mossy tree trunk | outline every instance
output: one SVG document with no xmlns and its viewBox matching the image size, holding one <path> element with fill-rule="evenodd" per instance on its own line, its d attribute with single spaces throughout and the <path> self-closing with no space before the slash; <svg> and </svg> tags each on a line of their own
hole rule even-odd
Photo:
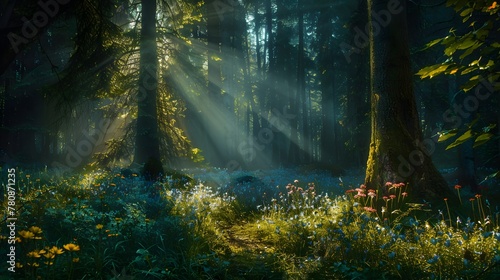
<svg viewBox="0 0 500 280">
<path fill-rule="evenodd" d="M 410 195 L 428 199 L 451 195 L 446 183 L 431 161 L 432 147 L 423 145 L 421 132 L 412 83 L 412 73 L 410 65 L 410 59 L 405 1 L 385 0 L 368 0 L 371 80 L 371 110 L 372 114 L 371 127 L 371 140 L 365 180 L 367 187 L 375 189 L 384 186 L 386 182 L 404 182 L 408 184 Z"/>
<path fill-rule="evenodd" d="M 142 7 L 141 33 L 140 46 L 140 62 L 138 92 L 138 113 L 136 131 L 135 153 L 134 160 L 135 163 L 142 164 L 151 161 L 160 162 L 158 125 L 157 112 L 158 65 L 156 39 L 156 0 L 142 0 Z"/>
</svg>

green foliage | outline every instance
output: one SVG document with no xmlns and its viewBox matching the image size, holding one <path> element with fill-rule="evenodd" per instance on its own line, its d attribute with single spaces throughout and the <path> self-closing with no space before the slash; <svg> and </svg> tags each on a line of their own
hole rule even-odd
<svg viewBox="0 0 500 280">
<path fill-rule="evenodd" d="M 462 85 L 462 89 L 465 93 L 479 84 L 483 80 L 493 84 L 495 90 L 500 89 L 499 85 L 494 83 L 499 80 L 500 74 L 499 69 L 495 62 L 500 55 L 500 44 L 493 39 L 494 34 L 499 31 L 497 23 L 498 19 L 496 15 L 499 9 L 495 2 L 489 1 L 460 1 L 448 0 L 447 5 L 452 6 L 457 13 L 463 18 L 463 22 L 469 24 L 464 34 L 458 34 L 457 30 L 453 28 L 449 31 L 449 35 L 443 38 L 436 39 L 427 44 L 424 49 L 435 47 L 439 44 L 444 47 L 444 53 L 448 58 L 445 62 L 425 67 L 417 73 L 422 79 L 427 78 L 432 78 L 438 75 L 445 74 L 459 74 L 463 75 L 470 74 L 474 74 L 466 84 Z"/>
<path fill-rule="evenodd" d="M 500 22 L 498 16 L 500 8 L 496 1 L 486 0 L 475 1 L 463 0 L 448 0 L 446 5 L 453 8 L 462 19 L 463 26 L 455 27 L 451 29 L 446 37 L 436 39 L 428 43 L 424 49 L 442 47 L 446 60 L 440 63 L 422 68 L 417 74 L 422 79 L 435 77 L 441 75 L 458 75 L 468 77 L 467 81 L 461 85 L 461 90 L 470 98 L 479 102 L 487 102 L 482 98 L 478 98 L 479 90 L 488 91 L 487 98 L 489 103 L 495 104 L 498 97 L 494 96 L 500 89 L 500 68 L 497 62 L 500 60 L 500 45 L 497 41 L 496 36 L 500 30 Z M 480 116 L 467 125 L 468 127 L 462 130 L 457 127 L 447 131 L 440 131 L 438 141 L 442 142 L 454 140 L 446 146 L 446 150 L 454 148 L 468 141 L 474 141 L 473 145 L 474 149 L 493 139 L 499 139 L 494 130 L 496 123 L 484 124 L 488 121 L 492 123 L 492 119 L 485 121 L 485 116 Z M 462 113 L 458 118 L 465 117 Z M 456 108 L 454 112 L 458 114 Z M 478 121 L 480 117 L 482 121 Z"/>
</svg>

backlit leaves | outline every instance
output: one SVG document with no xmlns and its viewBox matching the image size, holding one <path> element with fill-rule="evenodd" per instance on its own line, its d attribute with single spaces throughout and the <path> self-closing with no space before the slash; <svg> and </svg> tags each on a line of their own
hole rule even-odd
<svg viewBox="0 0 500 280">
<path fill-rule="evenodd" d="M 459 145 L 465 142 L 470 139 L 470 138 L 474 136 L 474 135 L 471 129 L 469 129 L 462 135 L 458 138 L 451 144 L 446 147 L 446 150 L 450 149 Z"/>
<path fill-rule="evenodd" d="M 452 130 L 441 132 L 439 134 L 438 142 L 442 142 L 447 140 L 457 135 L 457 130 L 455 129 L 453 130 Z"/>
<path fill-rule="evenodd" d="M 492 124 L 481 129 L 481 131 L 477 131 L 477 129 L 473 129 L 474 124 L 479 119 L 477 119 L 468 125 L 469 129 L 461 135 L 452 143 L 447 146 L 446 149 L 447 150 L 451 149 L 460 145 L 467 141 L 471 140 L 475 138 L 473 147 L 475 148 L 483 144 L 492 139 L 495 135 L 490 131 L 497 126 Z M 446 131 L 439 133 L 438 142 L 443 142 L 449 140 L 457 135 L 457 128 L 452 130 Z"/>
</svg>

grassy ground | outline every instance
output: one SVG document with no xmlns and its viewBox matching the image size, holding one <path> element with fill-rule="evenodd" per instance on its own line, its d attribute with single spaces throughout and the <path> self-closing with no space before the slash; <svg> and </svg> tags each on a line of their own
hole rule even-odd
<svg viewBox="0 0 500 280">
<path fill-rule="evenodd" d="M 451 205 L 438 209 L 407 200 L 405 184 L 393 183 L 386 186 L 393 197 L 379 197 L 376 191 L 346 182 L 356 180 L 358 172 L 347 172 L 339 178 L 312 171 L 278 170 L 271 172 L 231 173 L 221 170 L 196 170 L 189 174 L 193 179 L 175 174 L 155 183 L 145 181 L 136 174 L 122 174 L 118 171 L 98 171 L 61 177 L 53 176 L 48 172 L 29 172 L 17 170 L 17 177 L 15 214 L 18 219 L 15 232 L 15 279 L 317 279 L 495 279 L 500 273 L 500 232 L 496 202 L 486 196 L 474 196 L 473 200 L 464 198 L 463 205 Z M 11 234 L 3 224 L 1 242 L 7 243 Z M 11 276 L 8 263 L 4 263 L 0 275 Z M 463 208 L 466 215 L 456 216 L 453 209 Z M 1 246 L 0 254 L 8 255 L 8 246 Z M 8 198 L 2 205 L 7 210 Z M 5 212 L 3 222 L 7 223 Z"/>
</svg>

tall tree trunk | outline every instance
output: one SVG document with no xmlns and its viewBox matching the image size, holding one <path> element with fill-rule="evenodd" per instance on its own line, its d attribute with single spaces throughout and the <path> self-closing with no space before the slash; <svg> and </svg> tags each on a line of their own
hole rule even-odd
<svg viewBox="0 0 500 280">
<path fill-rule="evenodd" d="M 375 189 L 384 186 L 385 182 L 407 182 L 410 187 L 410 195 L 419 197 L 434 198 L 448 196 L 452 194 L 443 178 L 433 165 L 428 150 L 422 144 L 422 135 L 413 90 L 408 39 L 405 5 L 405 0 L 398 5 L 388 7 L 388 0 L 368 0 L 368 8 L 370 27 L 370 35 L 371 91 L 372 119 L 371 126 L 372 130 L 371 141 L 366 173 L 365 183 L 367 187 Z M 380 26 L 376 18 L 385 18 L 389 18 L 384 26 Z"/>
<path fill-rule="evenodd" d="M 308 163 L 310 160 L 310 153 L 311 155 L 310 146 L 309 128 L 308 121 L 308 107 L 307 105 L 308 101 L 307 94 L 305 88 L 305 66 L 304 62 L 305 58 L 304 51 L 304 21 L 303 0 L 298 0 L 298 49 L 297 72 L 297 96 L 299 101 L 302 106 L 302 149 L 300 159 L 301 163 Z"/>
<path fill-rule="evenodd" d="M 254 31 L 256 38 L 256 52 L 257 64 L 256 83 L 260 86 L 262 79 L 262 71 L 260 39 L 260 17 L 258 11 L 258 1 L 254 5 Z M 252 133 L 254 137 L 257 137 L 258 133 L 262 127 L 261 124 L 261 107 L 263 96 L 259 94 L 256 96 L 259 100 L 259 104 L 255 104 L 255 98 L 251 98 L 252 112 Z"/>
<path fill-rule="evenodd" d="M 261 100 L 261 123 L 262 129 L 258 133 L 265 141 L 272 140 L 273 136 L 269 130 L 271 129 L 270 119 L 275 91 L 275 58 L 274 49 L 275 43 L 273 31 L 273 20 L 272 0 L 265 0 L 265 14 L 266 24 L 265 22 L 267 39 L 264 57 L 265 59 L 267 54 L 267 60 L 268 68 L 265 86 Z M 266 156 L 261 164 L 261 168 L 269 168 L 272 164 L 272 145 L 267 144 L 263 146 L 262 154 Z"/>
<path fill-rule="evenodd" d="M 202 148 L 206 159 L 212 164 L 216 166 L 223 166 L 224 163 L 221 157 L 225 152 L 222 148 L 219 142 L 222 138 L 220 133 L 224 133 L 224 124 L 220 123 L 216 126 L 206 117 L 210 115 L 210 110 L 225 111 L 222 101 L 222 72 L 220 59 L 222 59 L 221 48 L 222 43 L 221 32 L 221 20 L 225 15 L 221 16 L 219 8 L 220 1 L 216 0 L 205 1 L 206 8 L 207 32 L 207 41 L 208 73 L 207 94 L 202 97 L 207 104 L 206 108 L 200 117 L 205 142 Z"/>
<path fill-rule="evenodd" d="M 320 12 L 317 30 L 317 37 L 319 41 L 319 69 L 321 85 L 321 139 L 320 137 L 321 156 L 320 161 L 326 164 L 335 162 L 331 160 L 337 160 L 334 156 L 334 131 L 333 120 L 334 122 L 334 95 L 333 84 L 334 80 L 333 69 L 333 52 L 331 48 L 331 38 L 333 31 L 333 26 L 330 17 L 331 10 L 324 7 Z"/>
<path fill-rule="evenodd" d="M 141 164 L 152 160 L 160 162 L 159 147 L 158 120 L 157 119 L 157 103 L 158 67 L 157 56 L 156 33 L 156 0 L 142 0 L 142 7 L 141 31 L 140 52 L 140 59 L 138 105 L 138 115 L 137 120 L 135 150 L 134 162 Z"/>
</svg>

